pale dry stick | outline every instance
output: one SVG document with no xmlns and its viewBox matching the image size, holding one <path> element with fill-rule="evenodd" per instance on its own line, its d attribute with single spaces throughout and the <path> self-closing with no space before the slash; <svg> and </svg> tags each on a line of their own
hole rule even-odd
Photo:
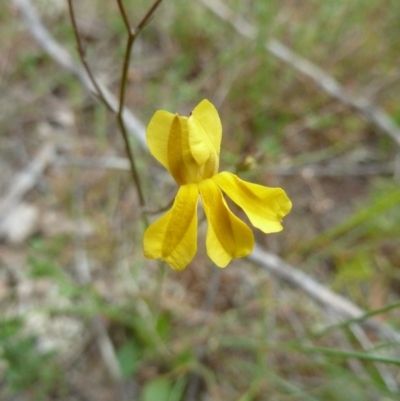
<svg viewBox="0 0 400 401">
<path fill-rule="evenodd" d="M 400 147 L 400 129 L 390 116 L 381 109 L 373 104 L 370 100 L 360 96 L 351 95 L 331 76 L 321 68 L 296 53 L 279 41 L 274 39 L 268 39 L 265 44 L 266 50 L 276 57 L 304 75 L 308 77 L 319 87 L 332 97 L 360 112 L 364 117 L 368 121 L 380 130 L 388 134 Z M 248 39 L 253 40 L 257 38 L 257 29 L 242 17 L 231 10 L 219 0 L 198 0 L 201 3 L 221 19 L 231 24 L 237 32 Z"/>
<path fill-rule="evenodd" d="M 248 257 L 249 260 L 259 265 L 266 271 L 307 294 L 313 301 L 334 313 L 343 321 L 364 316 L 366 312 L 355 304 L 344 297 L 330 290 L 323 285 L 319 283 L 305 273 L 297 269 L 284 261 L 278 256 L 265 251 L 256 245 L 253 251 Z M 380 334 L 385 338 L 393 340 L 400 341 L 400 334 L 392 328 L 373 319 L 369 319 L 358 323 L 367 328 Z"/>
<path fill-rule="evenodd" d="M 265 252 L 257 245 L 254 251 L 248 258 L 268 272 L 276 276 L 281 280 L 286 282 L 305 293 L 314 301 L 331 310 L 344 320 L 363 316 L 363 310 L 353 303 L 345 298 L 331 291 L 316 281 L 311 277 L 288 264 L 281 259 L 276 255 Z M 90 82 L 82 69 L 77 68 L 66 50 L 55 41 L 41 23 L 36 13 L 29 0 L 13 0 L 19 8 L 27 23 L 27 27 L 35 38 L 48 54 L 58 62 L 60 66 L 78 77 L 77 71 L 81 71 L 86 82 Z M 387 337 L 396 341 L 400 341 L 400 334 L 393 329 L 377 321 L 368 320 L 359 323 Z M 143 124 L 133 116 L 131 112 L 126 108 L 124 112 L 124 116 L 130 116 L 132 119 L 125 120 L 128 127 L 135 136 L 140 140 L 142 144 L 145 144 L 145 132 Z M 82 84 L 89 90 L 93 90 L 81 80 Z M 111 97 L 113 105 L 117 104 L 115 98 Z M 103 88 L 104 93 L 110 93 Z M 147 146 L 143 146 L 145 150 L 148 151 Z M 129 124 L 128 120 L 133 123 Z M 27 4 L 27 8 L 23 7 Z"/>
<path fill-rule="evenodd" d="M 13 0 L 24 20 L 26 27 L 45 52 L 53 59 L 65 70 L 76 77 L 82 83 L 83 87 L 92 94 L 96 95 L 96 90 L 90 78 L 85 70 L 74 62 L 68 51 L 55 40 L 41 22 L 35 9 L 32 5 L 30 0 Z M 142 148 L 147 149 L 145 132 L 145 128 L 142 123 L 128 108 L 124 107 L 123 114 L 123 120 L 128 130 L 138 141 Z M 107 103 L 113 112 L 117 113 L 119 108 L 119 102 L 111 92 L 97 78 L 96 80 Z"/>
<path fill-rule="evenodd" d="M 350 165 L 345 169 L 342 167 L 330 166 L 309 165 L 298 167 L 267 166 L 263 171 L 282 176 L 301 176 L 305 174 L 315 177 L 343 177 L 385 175 L 392 175 L 396 172 L 394 163 L 381 163 L 363 166 L 354 165 Z M 129 172 L 129 159 L 122 157 L 108 157 L 74 158 L 62 156 L 55 161 L 55 165 L 66 166 L 78 166 L 90 169 L 100 169 L 122 171 Z"/>
<path fill-rule="evenodd" d="M 6 195 L 0 199 L 0 223 L 9 214 L 12 209 L 20 203 L 26 194 L 35 187 L 45 171 L 47 167 L 53 163 L 56 157 L 56 147 L 53 143 L 48 142 L 38 151 L 29 165 L 14 177 L 8 190 Z"/>
<path fill-rule="evenodd" d="M 128 172 L 130 168 L 129 159 L 122 157 L 89 157 L 91 158 L 61 156 L 56 162 L 56 165 L 61 166 L 77 166 L 89 169 L 97 169 L 112 170 Z"/>
</svg>

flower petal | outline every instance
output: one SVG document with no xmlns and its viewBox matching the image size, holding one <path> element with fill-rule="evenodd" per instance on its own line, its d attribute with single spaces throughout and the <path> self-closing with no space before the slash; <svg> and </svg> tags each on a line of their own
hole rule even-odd
<svg viewBox="0 0 400 401">
<path fill-rule="evenodd" d="M 217 266 L 221 267 L 225 267 L 232 259 L 246 256 L 252 251 L 254 244 L 254 239 L 253 234 L 250 228 L 230 211 L 222 195 L 222 193 L 215 182 L 210 179 L 199 182 L 199 188 L 205 212 L 208 222 L 208 228 L 206 241 L 207 251 L 208 255 Z"/>
<path fill-rule="evenodd" d="M 183 270 L 193 258 L 197 250 L 197 216 L 198 188 L 196 184 L 188 184 L 180 187 L 172 207 L 167 213 L 154 223 L 147 228 L 144 235 L 143 246 L 144 244 L 144 254 L 148 258 L 165 260 L 174 270 Z"/>
<path fill-rule="evenodd" d="M 168 157 L 169 169 L 171 174 L 179 185 L 197 182 L 199 179 L 199 167 L 192 155 L 189 145 L 187 118 L 185 117 L 175 116 L 171 127 L 169 140 L 168 143 Z"/>
<path fill-rule="evenodd" d="M 172 114 L 166 111 L 160 110 L 155 113 L 148 126 L 146 136 L 148 145 L 151 153 L 171 174 L 179 185 L 182 185 L 198 181 L 199 167 L 192 155 L 189 145 L 187 118 Z"/>
<path fill-rule="evenodd" d="M 168 144 L 170 135 L 171 127 L 176 115 L 167 111 L 163 110 L 158 110 L 153 116 L 150 121 L 147 127 L 146 134 L 146 140 L 151 154 L 169 171 L 168 148 Z"/>
<path fill-rule="evenodd" d="M 189 138 L 189 142 L 192 154 L 198 165 L 203 167 L 203 178 L 209 178 L 218 172 L 219 162 L 220 145 L 222 136 L 222 125 L 216 108 L 208 100 L 204 100 L 196 106 L 188 120 Z"/>
<path fill-rule="evenodd" d="M 265 233 L 279 232 L 283 229 L 281 222 L 284 216 L 290 212 L 292 205 L 290 200 L 283 189 L 279 188 L 270 188 L 255 184 L 249 183 L 240 179 L 234 174 L 227 172 L 221 172 L 212 178 L 218 185 L 236 204 L 242 208 L 253 225 Z"/>
</svg>

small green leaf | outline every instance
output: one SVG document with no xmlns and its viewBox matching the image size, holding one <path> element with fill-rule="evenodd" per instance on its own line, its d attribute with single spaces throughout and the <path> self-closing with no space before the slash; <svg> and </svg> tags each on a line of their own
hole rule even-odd
<svg viewBox="0 0 400 401">
<path fill-rule="evenodd" d="M 162 313 L 158 316 L 156 324 L 156 329 L 161 338 L 166 339 L 169 335 L 171 331 L 170 316 L 166 313 Z"/>
<path fill-rule="evenodd" d="M 176 382 L 173 385 L 169 395 L 168 401 L 178 401 L 182 400 L 183 395 L 187 384 L 187 377 L 183 376 L 179 378 L 178 378 Z"/>
<path fill-rule="evenodd" d="M 123 377 L 126 378 L 131 377 L 136 371 L 139 365 L 140 361 L 140 352 L 135 342 L 133 341 L 127 341 L 118 349 L 117 356 L 122 373 Z"/>
<path fill-rule="evenodd" d="M 171 382 L 166 378 L 162 377 L 158 377 L 148 382 L 147 382 L 143 389 L 142 395 L 141 397 L 141 401 L 169 401 L 169 398 L 172 388 Z"/>
</svg>

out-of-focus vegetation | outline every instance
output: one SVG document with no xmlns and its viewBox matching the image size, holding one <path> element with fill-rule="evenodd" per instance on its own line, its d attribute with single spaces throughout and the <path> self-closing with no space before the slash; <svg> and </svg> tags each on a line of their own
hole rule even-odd
<svg viewBox="0 0 400 401">
<path fill-rule="evenodd" d="M 136 193 L 129 174 L 120 171 L 55 164 L 27 199 L 40 213 L 35 233 L 21 244 L 0 243 L 0 400 L 46 400 L 138 400 L 142 401 L 219 400 L 255 401 L 292 400 L 355 401 L 399 399 L 399 345 L 348 324 L 324 331 L 337 321 L 303 294 L 282 284 L 245 260 L 237 260 L 218 273 L 204 253 L 204 223 L 200 228 L 199 252 L 192 264 L 180 274 L 143 258 L 141 243 L 143 228 Z M 349 93 L 360 94 L 373 101 L 400 124 L 400 1 L 375 0 L 305 1 L 301 0 L 231 1 L 223 2 L 256 27 L 259 33 L 253 42 L 238 35 L 231 26 L 195 1 L 165 0 L 135 44 L 128 81 L 127 105 L 145 124 L 156 110 L 164 109 L 186 114 L 204 97 L 216 104 L 223 124 L 222 170 L 238 170 L 241 177 L 270 186 L 285 188 L 294 205 L 281 233 L 266 236 L 256 232 L 257 242 L 369 311 L 383 309 L 376 318 L 400 330 L 400 315 L 395 303 L 400 293 L 400 192 L 394 164 L 400 153 L 397 144 L 351 109 L 328 96 L 307 79 L 266 52 L 264 41 L 273 36 L 336 78 Z M 65 158 L 83 158 L 125 156 L 123 142 L 113 114 L 88 95 L 76 80 L 58 67 L 36 44 L 11 1 L 0 10 L 0 201 L 18 173 L 45 142 L 54 141 Z M 75 1 L 80 30 L 93 71 L 117 94 L 125 46 L 125 29 L 115 1 Z M 156 163 L 131 139 L 150 210 L 164 206 L 174 197 L 175 185 L 157 170 Z M 65 2 L 35 0 L 46 27 L 80 62 Z M 113 380 L 105 354 L 100 352 L 102 337 L 96 329 L 100 321 L 115 349 L 121 380 Z M 148 0 L 125 1 L 132 24 L 137 23 L 149 7 Z M 86 263 L 92 276 L 83 283 L 77 272 L 81 263 Z"/>
</svg>

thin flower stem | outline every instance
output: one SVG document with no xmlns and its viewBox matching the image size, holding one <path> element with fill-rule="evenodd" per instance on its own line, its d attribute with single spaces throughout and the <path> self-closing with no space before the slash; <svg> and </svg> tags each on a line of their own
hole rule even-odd
<svg viewBox="0 0 400 401">
<path fill-rule="evenodd" d="M 128 33 L 128 37 L 122 69 L 121 78 L 119 102 L 119 107 L 117 115 L 118 123 L 124 140 L 126 152 L 128 156 L 130 164 L 132 176 L 138 192 L 139 201 L 142 211 L 145 207 L 145 200 L 139 176 L 130 144 L 128 135 L 123 118 L 123 111 L 125 102 L 127 86 L 127 77 L 128 75 L 132 49 L 135 41 L 141 31 L 152 16 L 160 4 L 162 0 L 156 0 L 155 2 L 139 23 L 136 29 L 131 27 L 125 8 L 123 5 L 122 0 L 117 0 L 118 5 Z M 147 227 L 148 225 L 147 217 L 143 215 Z"/>
<path fill-rule="evenodd" d="M 156 0 L 148 11 L 139 23 L 135 33 L 136 35 L 136 37 L 139 33 L 146 25 L 150 20 L 159 6 L 161 4 L 162 0 Z"/>
<path fill-rule="evenodd" d="M 137 36 L 149 21 L 154 14 L 159 5 L 161 4 L 162 0 L 156 0 L 147 12 L 139 23 L 136 29 L 132 29 L 127 13 L 122 0 L 117 0 L 117 3 L 120 10 L 120 12 L 124 21 L 125 26 L 130 35 L 132 35 Z"/>
<path fill-rule="evenodd" d="M 161 4 L 162 0 L 156 0 L 155 2 L 142 19 L 139 23 L 136 29 L 131 27 L 128 19 L 126 11 L 122 3 L 122 0 L 117 0 L 118 5 L 126 27 L 128 33 L 128 37 L 124 60 L 123 63 L 121 79 L 120 95 L 119 99 L 120 101 L 118 114 L 121 119 L 123 126 L 122 114 L 125 101 L 126 92 L 127 86 L 127 79 L 131 54 L 133 45 L 138 36 L 146 24 L 152 16 L 156 10 L 159 5 Z"/>
<path fill-rule="evenodd" d="M 129 63 L 131 59 L 132 48 L 135 41 L 142 30 L 146 25 L 160 4 L 162 0 L 156 0 L 139 23 L 136 29 L 132 28 L 125 8 L 121 0 L 117 0 L 118 6 L 128 34 L 128 41 L 127 39 L 124 61 L 122 67 L 120 90 L 119 99 L 118 121 L 120 129 L 124 138 L 125 146 L 132 172 L 132 176 L 137 188 L 143 218 L 147 227 L 149 226 L 147 214 L 143 213 L 146 208 L 145 200 L 136 167 L 135 162 L 124 122 L 123 115 L 127 85 L 128 81 Z M 162 287 L 166 273 L 166 267 L 164 262 L 160 261 L 159 266 L 160 275 L 158 280 L 158 284 L 156 288 L 154 303 L 154 308 L 160 311 L 161 292 Z"/>
<path fill-rule="evenodd" d="M 133 45 L 135 39 L 135 35 L 129 34 L 126 47 L 125 54 L 121 76 L 121 83 L 119 101 L 119 106 L 117 116 L 117 120 L 124 140 L 125 148 L 130 164 L 132 177 L 137 188 L 140 206 L 143 209 L 145 206 L 145 201 L 139 176 L 131 147 L 130 145 L 128 133 L 123 119 L 123 112 L 125 101 L 127 85 L 127 77 L 129 69 L 129 62 Z"/>
<path fill-rule="evenodd" d="M 126 28 L 128 32 L 129 34 L 131 30 L 131 28 L 130 23 L 124 6 L 122 0 L 117 0 L 117 3 Z"/>
<path fill-rule="evenodd" d="M 167 268 L 166 262 L 162 260 L 158 260 L 158 267 L 156 279 L 156 285 L 154 291 L 153 299 L 152 303 L 152 307 L 155 316 L 159 316 L 162 312 L 162 300 L 163 286 L 166 278 L 169 272 Z"/>
<path fill-rule="evenodd" d="M 152 209 L 146 208 L 145 210 L 146 214 L 151 215 L 159 214 L 163 212 L 165 212 L 171 208 L 174 202 L 175 198 L 172 198 L 168 203 L 163 206 L 161 206 L 157 209 Z"/>
</svg>

